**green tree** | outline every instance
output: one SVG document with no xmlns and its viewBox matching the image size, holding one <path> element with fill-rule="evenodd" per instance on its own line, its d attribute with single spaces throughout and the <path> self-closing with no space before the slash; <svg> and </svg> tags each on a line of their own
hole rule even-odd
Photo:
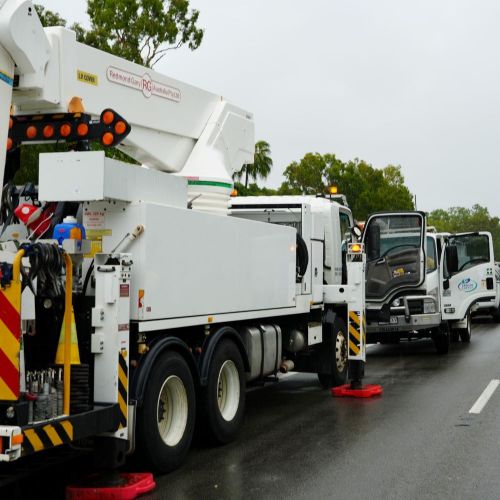
<svg viewBox="0 0 500 500">
<path fill-rule="evenodd" d="M 250 183 L 246 188 L 244 184 L 239 182 L 235 182 L 234 188 L 235 188 L 239 196 L 273 196 L 278 194 L 278 191 L 275 189 L 263 187 L 259 187 L 256 183 Z"/>
<path fill-rule="evenodd" d="M 255 143 L 254 163 L 244 165 L 240 171 L 234 174 L 234 179 L 241 180 L 244 176 L 245 180 L 244 187 L 248 188 L 249 179 L 256 181 L 259 177 L 264 180 L 269 176 L 273 163 L 270 146 L 268 142 L 262 140 Z"/>
<path fill-rule="evenodd" d="M 91 23 L 90 29 L 86 30 L 78 22 L 69 27 L 76 32 L 78 41 L 124 58 L 128 60 L 151 68 L 163 58 L 169 51 L 186 45 L 193 51 L 200 46 L 204 33 L 203 29 L 198 27 L 199 11 L 189 8 L 189 0 L 87 0 L 87 10 Z M 34 4 L 43 26 L 66 26 L 67 22 L 57 13 Z"/>
<path fill-rule="evenodd" d="M 449 233 L 464 232 L 487 231 L 491 232 L 496 255 L 500 254 L 500 221 L 499 217 L 491 216 L 487 208 L 476 203 L 471 209 L 464 207 L 452 207 L 447 210 L 439 209 L 432 211 L 428 216 L 428 224 L 436 227 L 439 232 L 451 232 Z"/>
<path fill-rule="evenodd" d="M 199 11 L 194 9 L 189 10 L 189 0 L 88 0 L 88 7 L 87 12 L 91 20 L 91 28 L 84 36 L 84 42 L 88 44 L 142 65 L 152 67 L 162 59 L 168 51 L 186 45 L 192 50 L 198 49 L 203 37 L 203 30 L 197 27 Z"/>
<path fill-rule="evenodd" d="M 338 184 L 340 194 L 344 194 L 356 217 L 360 220 L 366 219 L 369 214 L 381 210 L 412 210 L 414 206 L 412 195 L 404 183 L 404 178 L 401 172 L 401 167 L 389 165 L 382 169 L 376 169 L 366 162 L 357 158 L 347 162 L 342 161 L 333 154 L 308 153 L 298 162 L 293 162 L 286 168 L 284 173 L 285 181 L 279 189 L 279 194 L 312 194 L 325 193 L 331 184 Z"/>
</svg>

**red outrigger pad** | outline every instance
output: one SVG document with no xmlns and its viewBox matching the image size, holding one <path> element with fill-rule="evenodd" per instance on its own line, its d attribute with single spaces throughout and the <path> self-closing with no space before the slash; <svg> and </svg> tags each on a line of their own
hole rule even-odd
<svg viewBox="0 0 500 500">
<path fill-rule="evenodd" d="M 331 388 L 332 396 L 337 397 L 343 397 L 366 398 L 383 394 L 383 390 L 381 385 L 369 384 L 363 386 L 359 389 L 351 389 L 350 384 L 346 384 L 341 386 Z"/>
<path fill-rule="evenodd" d="M 145 493 L 152 491 L 156 486 L 152 473 L 120 473 L 119 475 L 122 480 L 119 485 L 109 486 L 92 486 L 92 479 L 89 480 L 89 485 L 85 486 L 81 484 L 73 486 L 66 487 L 66 499 L 73 500 L 132 500 Z"/>
</svg>

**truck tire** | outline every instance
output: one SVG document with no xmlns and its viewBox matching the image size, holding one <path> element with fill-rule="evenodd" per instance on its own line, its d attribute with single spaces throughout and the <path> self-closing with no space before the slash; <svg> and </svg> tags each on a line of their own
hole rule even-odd
<svg viewBox="0 0 500 500">
<path fill-rule="evenodd" d="M 451 335 L 449 325 L 448 323 L 443 323 L 440 327 L 436 328 L 433 337 L 437 354 L 441 355 L 445 355 L 449 352 L 450 340 Z"/>
<path fill-rule="evenodd" d="M 185 459 L 190 447 L 194 432 L 196 409 L 196 400 L 195 389 L 192 375 L 187 363 L 181 355 L 175 352 L 166 352 L 157 360 L 152 368 L 144 396 L 143 404 L 138 408 L 136 429 L 137 433 L 136 444 L 139 456 L 157 471 L 163 473 L 171 471 L 179 467 Z"/>
<path fill-rule="evenodd" d="M 200 423 L 204 437 L 214 444 L 226 444 L 235 439 L 243 423 L 246 393 L 246 380 L 243 359 L 237 346 L 231 340 L 223 339 L 217 347 L 211 362 L 208 374 L 207 386 L 202 389 L 200 396 L 201 401 L 200 408 Z"/>
<path fill-rule="evenodd" d="M 347 382 L 348 364 L 348 343 L 345 322 L 337 315 L 333 325 L 327 325 L 326 331 L 330 330 L 331 340 L 326 342 L 325 346 L 329 351 L 329 356 L 333 356 L 331 363 L 332 370 L 328 373 L 318 373 L 318 379 L 322 387 L 325 389 L 342 385 Z"/>
<path fill-rule="evenodd" d="M 469 343 L 471 339 L 472 328 L 471 317 L 470 312 L 468 312 L 466 317 L 467 319 L 467 324 L 465 328 L 459 329 L 459 333 L 461 341 L 467 343 Z"/>
<path fill-rule="evenodd" d="M 495 323 L 500 323 L 500 307 L 494 310 L 492 314 L 492 318 Z"/>
</svg>

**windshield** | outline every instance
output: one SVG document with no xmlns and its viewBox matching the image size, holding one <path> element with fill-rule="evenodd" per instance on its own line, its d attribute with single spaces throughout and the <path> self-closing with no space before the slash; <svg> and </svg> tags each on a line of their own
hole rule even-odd
<svg viewBox="0 0 500 500">
<path fill-rule="evenodd" d="M 376 215 L 369 219 L 363 240 L 366 247 L 367 259 L 366 292 L 367 298 L 384 298 L 390 291 L 407 286 L 418 286 L 423 278 L 421 266 L 422 255 L 423 219 L 420 214 L 388 214 L 386 215 Z M 435 266 L 435 250 L 433 254 Z"/>
</svg>

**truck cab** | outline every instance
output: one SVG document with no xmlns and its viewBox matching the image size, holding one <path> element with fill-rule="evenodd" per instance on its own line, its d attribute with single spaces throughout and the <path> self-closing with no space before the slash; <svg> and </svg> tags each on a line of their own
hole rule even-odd
<svg viewBox="0 0 500 500">
<path fill-rule="evenodd" d="M 498 298 L 496 274 L 492 236 L 489 232 L 482 231 L 478 232 L 452 234 L 444 236 L 445 243 L 444 260 L 442 268 L 442 316 L 444 321 L 448 321 L 452 330 L 452 336 L 455 341 L 459 338 L 465 342 L 469 342 L 471 337 L 471 315 L 475 310 L 498 308 Z"/>
<path fill-rule="evenodd" d="M 397 342 L 402 338 L 433 338 L 439 353 L 447 353 L 449 342 L 449 333 L 446 325 L 442 323 L 440 308 L 440 253 L 442 249 L 442 238 L 435 233 L 427 231 L 425 213 L 415 211 L 411 212 L 390 212 L 373 214 L 368 218 L 363 235 L 367 256 L 366 289 L 367 313 L 367 343 L 386 342 Z"/>
</svg>

